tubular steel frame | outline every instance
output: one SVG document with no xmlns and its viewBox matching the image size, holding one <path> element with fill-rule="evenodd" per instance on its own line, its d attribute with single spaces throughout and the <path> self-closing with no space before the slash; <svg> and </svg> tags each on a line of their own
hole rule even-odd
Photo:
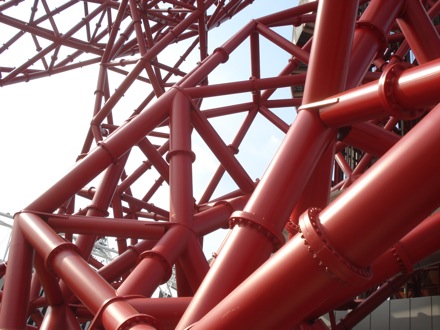
<svg viewBox="0 0 440 330">
<path fill-rule="evenodd" d="M 8 263 L 0 265 L 0 275 L 6 276 L 1 298 L 0 329 L 82 329 L 86 323 L 90 329 L 259 329 L 326 328 L 318 318 L 366 290 L 396 276 L 397 284 L 413 273 L 413 264 L 439 250 L 439 214 L 430 215 L 439 207 L 440 169 L 440 106 L 440 43 L 437 22 L 440 2 L 429 0 L 318 1 L 305 4 L 249 22 L 222 46 L 208 55 L 208 32 L 249 5 L 252 1 L 177 0 L 163 1 L 82 1 L 85 18 L 64 34 L 59 32 L 54 17 L 79 3 L 71 0 L 52 10 L 46 0 L 36 1 L 27 22 L 8 15 L 10 9 L 22 2 L 13 0 L 0 5 L 0 23 L 17 31 L 1 48 L 0 55 L 26 35 L 30 35 L 39 52 L 21 65 L 0 67 L 2 87 L 94 64 L 100 64 L 91 125 L 81 154 L 74 168 L 38 198 L 15 215 Z M 258 113 L 287 134 L 261 180 L 254 181 L 235 155 Z M 193 161 L 197 156 L 192 148 L 193 130 L 199 134 L 221 164 L 198 202 L 193 199 Z M 211 85 L 207 80 L 212 71 L 232 57 L 235 49 L 249 39 L 251 79 Z M 260 36 L 287 52 L 291 59 L 277 76 L 261 77 Z M 124 95 L 139 81 L 151 85 L 151 91 L 121 125 L 116 120 L 116 109 Z M 245 112 L 247 116 L 230 146 L 210 124 L 210 118 Z M 90 256 L 96 239 L 108 236 L 116 237 L 119 256 L 104 266 Z M 314 21 L 313 38 L 302 47 L 280 36 L 273 27 L 295 26 Z M 226 227 L 232 229 L 209 265 L 202 251 L 203 236 Z M 204 98 L 249 92 L 253 101 L 208 109 L 201 107 Z M 381 301 L 372 295 L 369 303 L 362 304 L 336 326 L 337 330 L 352 326 Z M 158 286 L 169 280 L 175 268 L 178 298 L 150 298 Z M 177 42 L 189 41 L 176 63 L 162 63 L 160 55 Z M 153 168 L 159 179 L 138 196 L 130 187 Z M 271 99 L 276 89 L 304 85 L 303 98 Z M 239 188 L 220 197 L 213 197 L 215 189 L 226 172 Z M 169 209 L 154 205 L 151 201 L 162 184 L 169 186 Z M 296 119 L 290 126 L 271 110 L 281 107 L 298 107 Z M 134 171 L 126 169 L 133 148 L 141 150 L 145 158 Z M 194 49 L 201 63 L 187 73 L 182 63 Z M 113 94 L 110 90 L 110 74 L 116 72 L 125 76 Z M 345 155 L 348 147 L 358 150 L 362 157 L 351 165 Z M 85 209 L 76 210 L 75 201 L 80 197 L 91 200 Z M 95 190 L 86 186 L 101 173 L 100 183 Z M 411 124 L 411 131 L 396 133 L 400 127 Z M 305 73 L 292 74 L 301 65 L 308 67 Z M 330 194 L 342 193 L 329 204 Z M 61 58 L 66 47 L 73 52 Z M 385 287 L 376 296 L 384 298 Z M 37 8 L 46 13 L 36 16 Z"/>
</svg>

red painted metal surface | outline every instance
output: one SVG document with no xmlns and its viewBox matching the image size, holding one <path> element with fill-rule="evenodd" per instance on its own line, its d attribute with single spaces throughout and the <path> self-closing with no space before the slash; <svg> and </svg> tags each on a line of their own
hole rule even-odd
<svg viewBox="0 0 440 330">
<path fill-rule="evenodd" d="M 51 10 L 46 0 L 35 4 L 26 20 L 14 16 L 13 7 L 23 5 L 17 0 L 0 5 L 0 24 L 15 31 L 0 50 L 2 55 L 24 35 L 29 36 L 39 51 L 21 64 L 0 66 L 2 87 L 68 71 L 85 65 L 100 64 L 90 128 L 76 165 L 55 184 L 16 214 L 8 263 L 0 265 L 0 275 L 6 278 L 1 294 L 0 329 L 271 329 L 322 329 L 326 327 L 319 317 L 396 275 L 400 284 L 406 281 L 416 263 L 440 250 L 437 240 L 439 215 L 429 216 L 440 206 L 440 157 L 437 151 L 440 140 L 440 41 L 438 32 L 440 2 L 429 0 L 320 1 L 307 3 L 248 22 L 219 48 L 209 50 L 211 30 L 222 29 L 222 23 L 243 10 L 252 10 L 251 1 L 82 1 L 83 18 L 64 34 L 57 31 L 56 16 L 79 4 L 74 0 Z M 241 146 L 259 116 L 286 135 L 261 179 L 255 181 L 241 156 Z M 221 64 L 229 61 L 243 43 L 248 45 L 250 79 L 211 84 L 210 77 Z M 199 155 L 193 145 L 196 134 L 220 163 L 212 178 L 204 182 L 204 191 L 195 199 L 195 182 L 199 175 L 192 165 Z M 332 328 L 352 327 L 391 293 L 384 285 L 339 324 L 332 318 Z M 283 69 L 269 77 L 263 74 L 262 40 L 289 55 Z M 95 242 L 102 237 L 114 237 L 118 256 L 104 265 L 91 256 Z M 296 27 L 313 21 L 312 39 L 293 43 L 278 33 L 276 27 Z M 244 120 L 231 140 L 225 140 L 214 119 L 241 114 Z M 202 248 L 212 233 L 229 227 L 228 235 L 211 261 L 206 258 Z M 141 83 L 144 90 L 133 113 L 120 116 L 124 95 Z M 153 298 L 156 289 L 174 276 L 177 298 Z M 245 101 L 205 107 L 209 98 L 239 94 L 246 95 Z M 304 85 L 302 94 L 276 99 L 275 91 Z M 293 123 L 287 122 L 275 113 L 278 107 L 297 113 Z M 233 182 L 225 193 L 216 194 L 226 173 Z M 189 68 L 183 61 L 195 56 L 198 64 Z M 110 87 L 114 73 L 120 75 L 114 92 Z M 179 55 L 172 61 L 164 55 L 171 51 Z M 95 189 L 89 186 L 99 175 L 100 182 Z M 155 177 L 155 181 L 143 181 L 146 175 Z M 166 197 L 158 192 L 165 185 Z M 168 203 L 154 204 L 163 197 Z M 45 12 L 36 16 L 36 8 Z M 86 207 L 78 206 L 86 198 Z"/>
</svg>

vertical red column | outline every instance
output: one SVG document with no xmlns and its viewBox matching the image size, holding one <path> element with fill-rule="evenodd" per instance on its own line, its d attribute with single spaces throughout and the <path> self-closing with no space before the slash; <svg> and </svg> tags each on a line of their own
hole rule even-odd
<svg viewBox="0 0 440 330">
<path fill-rule="evenodd" d="M 174 223 L 179 223 L 191 228 L 193 222 L 194 206 L 192 179 L 192 163 L 195 159 L 195 155 L 191 149 L 191 134 L 192 130 L 191 121 L 191 108 L 189 99 L 182 92 L 178 92 L 174 98 L 172 105 L 170 119 L 170 150 L 167 156 L 170 166 L 170 221 Z"/>
<path fill-rule="evenodd" d="M 8 265 L 7 269 L 0 313 L 0 329 L 25 329 L 28 312 L 28 305 L 31 282 L 32 270 L 32 264 L 34 251 L 29 243 L 25 239 L 19 226 L 15 223 L 12 230 L 11 243 L 8 260 Z"/>
<path fill-rule="evenodd" d="M 170 150 L 168 156 L 170 167 L 170 222 L 181 224 L 183 228 L 187 229 L 180 239 L 185 241 L 186 245 L 180 252 L 178 267 L 176 264 L 176 276 L 178 289 L 183 289 L 184 292 L 188 292 L 187 284 L 191 287 L 191 291 L 195 291 L 197 286 L 192 286 L 193 280 L 197 278 L 198 283 L 200 280 L 199 269 L 191 263 L 191 256 L 186 252 L 190 246 L 195 246 L 193 258 L 203 253 L 201 247 L 197 242 L 193 245 L 195 238 L 194 233 L 189 229 L 193 227 L 195 201 L 193 196 L 192 173 L 192 164 L 195 159 L 195 155 L 191 149 L 191 135 L 192 131 L 191 116 L 191 106 L 190 99 L 182 92 L 176 94 L 170 114 Z M 205 262 L 205 268 L 202 276 L 206 274 L 207 263 Z"/>
<path fill-rule="evenodd" d="M 170 122 L 170 150 L 167 156 L 170 164 L 170 222 L 181 224 L 168 230 L 165 234 L 152 249 L 141 254 L 142 259 L 118 290 L 119 294 L 124 295 L 137 293 L 150 296 L 158 285 L 167 281 L 171 275 L 171 267 L 187 245 L 193 221 L 194 203 L 192 188 L 192 163 L 195 157 L 191 149 L 191 114 L 190 101 L 180 90 L 174 97 L 170 111 L 171 115 Z M 150 278 L 148 282 L 144 280 L 146 275 Z"/>
</svg>

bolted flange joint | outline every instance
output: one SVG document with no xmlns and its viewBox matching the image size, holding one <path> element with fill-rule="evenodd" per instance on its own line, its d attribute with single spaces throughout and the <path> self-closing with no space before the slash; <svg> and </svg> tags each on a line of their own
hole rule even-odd
<svg viewBox="0 0 440 330">
<path fill-rule="evenodd" d="M 377 58 L 381 57 L 384 52 L 387 48 L 388 46 L 387 37 L 385 33 L 375 25 L 369 21 L 361 20 L 360 20 L 356 23 L 355 28 L 358 29 L 363 29 L 363 30 L 368 32 L 375 36 L 377 40 L 379 45 L 376 57 Z"/>
<path fill-rule="evenodd" d="M 390 250 L 391 254 L 398 264 L 403 274 L 408 274 L 412 273 L 413 269 L 413 264 L 410 259 L 407 255 L 402 244 L 398 241 Z"/>
<path fill-rule="evenodd" d="M 74 244 L 66 241 L 59 244 L 48 253 L 44 258 L 44 264 L 46 269 L 53 273 L 55 273 L 54 271 L 53 264 L 56 257 L 63 251 L 69 250 L 79 255 L 81 255 L 81 253 L 78 247 Z"/>
<path fill-rule="evenodd" d="M 164 270 L 165 275 L 162 280 L 161 284 L 167 283 L 168 279 L 172 276 L 172 267 L 171 265 L 166 258 L 156 251 L 150 250 L 144 252 L 140 254 L 139 258 L 139 262 L 143 261 L 142 260 L 147 258 L 154 259 L 158 260 L 161 264 Z"/>
<path fill-rule="evenodd" d="M 100 205 L 95 204 L 91 204 L 86 207 L 86 209 L 87 211 L 92 210 L 96 212 L 100 212 L 98 213 L 102 216 L 108 217 L 109 213 L 106 209 L 101 208 Z"/>
<path fill-rule="evenodd" d="M 423 115 L 427 110 L 423 108 L 418 108 L 408 107 L 399 103 L 398 99 L 396 97 L 396 88 L 400 76 L 402 72 L 412 66 L 407 63 L 403 62 L 387 66 L 384 70 L 379 80 L 379 97 L 383 106 L 390 115 L 399 119 L 406 120 L 410 120 L 415 119 Z"/>
<path fill-rule="evenodd" d="M 119 160 L 116 156 L 104 141 L 100 141 L 96 144 L 100 147 L 105 151 L 110 158 L 113 164 L 116 165 L 118 164 Z"/>
<path fill-rule="evenodd" d="M 317 259 L 319 265 L 324 267 L 326 271 L 345 283 L 355 286 L 360 286 L 371 278 L 372 274 L 372 271 L 370 266 L 364 268 L 356 266 L 348 260 L 333 247 L 326 234 L 324 229 L 320 223 L 319 214 L 321 209 L 315 208 L 310 208 L 299 217 L 299 225 L 301 232 L 301 237 L 304 241 L 304 244 L 308 246 L 309 253 L 312 253 L 314 259 Z"/>
<path fill-rule="evenodd" d="M 224 48 L 220 47 L 215 49 L 213 53 L 219 54 L 222 58 L 221 63 L 225 63 L 227 62 L 229 58 L 229 54 L 228 53 Z"/>
<path fill-rule="evenodd" d="M 288 219 L 290 220 L 286 223 L 285 228 L 289 233 L 289 234 L 293 236 L 300 232 L 300 228 L 299 226 L 294 219 L 290 218 Z"/>
<path fill-rule="evenodd" d="M 275 227 L 271 225 L 271 223 L 255 214 L 244 211 L 236 211 L 232 213 L 229 222 L 229 227 L 232 229 L 235 225 L 242 226 L 247 226 L 263 233 L 272 243 L 274 247 L 274 251 L 278 250 L 285 242 L 285 239 L 282 233 L 277 231 Z"/>
</svg>

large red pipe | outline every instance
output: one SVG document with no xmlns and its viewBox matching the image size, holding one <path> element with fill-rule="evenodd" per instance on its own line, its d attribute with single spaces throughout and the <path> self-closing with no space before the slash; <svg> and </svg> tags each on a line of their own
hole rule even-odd
<svg viewBox="0 0 440 330">
<path fill-rule="evenodd" d="M 440 106 L 437 106 L 365 174 L 322 212 L 312 209 L 306 212 L 300 220 L 302 235 L 297 235 L 235 290 L 198 322 L 194 325 L 192 329 L 205 329 L 214 323 L 217 328 L 279 328 L 285 324 L 294 325 L 300 323 L 303 318 L 322 303 L 315 297 L 334 295 L 347 285 L 359 286 L 371 277 L 369 265 L 387 249 L 412 229 L 438 206 L 438 201 L 431 197 L 440 194 L 440 174 L 437 169 L 440 164 L 440 155 L 431 153 L 440 139 L 440 131 L 438 127 L 440 120 Z M 266 317 L 267 306 L 270 306 L 271 317 Z M 407 161 L 400 162 L 404 154 Z"/>
<path fill-rule="evenodd" d="M 375 286 L 379 285 L 396 274 L 403 273 L 410 273 L 413 269 L 413 265 L 436 252 L 440 249 L 440 243 L 438 240 L 438 233 L 440 229 L 440 213 L 436 212 L 434 215 L 430 216 L 392 247 L 375 260 L 372 266 L 373 274 L 371 280 L 358 287 L 348 286 L 337 295 L 329 297 L 308 319 L 314 319 L 327 312 L 340 306 L 345 303 L 353 297 Z M 419 243 L 423 240 L 423 244 Z"/>
<path fill-rule="evenodd" d="M 435 105 L 439 102 L 439 97 L 437 92 L 440 81 L 440 58 L 413 68 L 405 70 L 400 64 L 396 64 L 387 68 L 378 82 L 373 82 L 340 94 L 334 96 L 330 99 L 318 103 L 316 109 L 321 108 L 320 113 L 320 117 L 325 124 L 331 127 L 337 127 L 346 126 L 361 121 L 370 120 L 387 116 L 392 116 L 402 119 L 413 119 L 422 115 L 428 107 Z M 326 106 L 329 102 L 334 102 L 334 104 Z"/>
</svg>

